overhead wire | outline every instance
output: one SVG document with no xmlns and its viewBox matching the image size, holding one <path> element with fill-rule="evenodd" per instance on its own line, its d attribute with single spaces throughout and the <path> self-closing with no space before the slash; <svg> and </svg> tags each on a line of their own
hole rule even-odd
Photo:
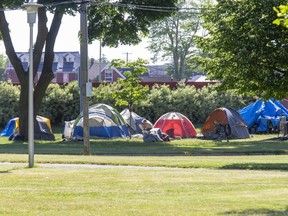
<svg viewBox="0 0 288 216">
<path fill-rule="evenodd" d="M 53 7 L 70 4 L 79 4 L 88 3 L 92 5 L 97 5 L 102 6 L 109 5 L 117 7 L 124 7 L 129 9 L 140 10 L 152 11 L 159 12 L 165 12 L 172 13 L 170 12 L 187 13 L 192 13 L 190 12 L 197 13 L 201 13 L 202 10 L 213 10 L 213 8 L 192 7 L 187 7 L 183 8 L 177 7 L 169 7 L 157 6 L 147 5 L 131 4 L 127 4 L 116 2 L 99 2 L 95 0 L 67 0 L 69 1 L 56 2 L 43 4 L 44 7 Z M 0 11 L 8 11 L 19 10 L 23 10 L 23 9 L 22 5 L 21 7 L 11 8 L 0 8 Z"/>
</svg>

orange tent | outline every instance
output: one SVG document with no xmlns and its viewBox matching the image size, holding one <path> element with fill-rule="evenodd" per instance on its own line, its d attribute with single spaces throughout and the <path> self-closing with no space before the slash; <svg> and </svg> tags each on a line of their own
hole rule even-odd
<svg viewBox="0 0 288 216">
<path fill-rule="evenodd" d="M 230 108 L 227 108 L 223 107 L 221 108 L 215 109 L 207 118 L 202 128 L 202 133 L 204 137 L 204 138 L 209 139 L 228 139 L 226 138 L 235 139 L 250 138 L 249 132 L 245 122 L 241 116 L 238 112 Z"/>
</svg>

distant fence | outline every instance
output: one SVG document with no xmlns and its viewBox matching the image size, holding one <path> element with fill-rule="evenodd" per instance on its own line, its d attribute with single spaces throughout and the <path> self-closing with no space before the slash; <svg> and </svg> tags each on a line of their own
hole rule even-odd
<svg viewBox="0 0 288 216">
<path fill-rule="evenodd" d="M 154 85 L 156 84 L 161 85 L 166 85 L 170 86 L 171 89 L 177 88 L 177 84 L 180 82 L 173 82 L 169 81 L 171 82 L 141 82 L 140 84 L 145 86 L 149 86 L 150 88 Z M 185 85 L 190 85 L 194 86 L 198 89 L 203 87 L 205 86 L 217 84 L 220 82 L 185 82 Z M 105 84 L 105 83 L 98 82 L 93 82 L 92 85 L 93 87 L 97 87 L 101 84 Z M 110 83 L 106 83 L 107 84 L 109 84 Z"/>
</svg>

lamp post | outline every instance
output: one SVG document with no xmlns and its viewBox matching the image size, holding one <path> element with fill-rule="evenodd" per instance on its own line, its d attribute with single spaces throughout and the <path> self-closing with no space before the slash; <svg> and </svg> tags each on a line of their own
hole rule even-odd
<svg viewBox="0 0 288 216">
<path fill-rule="evenodd" d="M 42 6 L 41 4 L 38 4 L 33 1 L 35 0 L 31 0 L 27 3 L 23 4 L 23 7 L 25 7 L 27 11 L 27 23 L 29 24 L 30 30 L 30 38 L 29 59 L 29 79 L 28 100 L 28 142 L 29 162 L 29 168 L 32 168 L 34 165 L 34 119 L 33 98 L 33 26 L 36 21 L 36 17 L 38 9 L 38 8 Z"/>
</svg>

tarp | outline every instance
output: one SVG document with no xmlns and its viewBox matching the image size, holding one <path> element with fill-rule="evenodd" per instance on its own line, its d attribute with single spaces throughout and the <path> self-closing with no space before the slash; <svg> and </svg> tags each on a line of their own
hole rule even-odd
<svg viewBox="0 0 288 216">
<path fill-rule="evenodd" d="M 155 123 L 153 127 L 154 128 L 160 128 L 162 132 L 167 134 L 169 137 L 174 138 L 178 138 L 176 137 L 183 138 L 191 138 L 196 137 L 197 134 L 194 126 L 190 120 L 187 117 L 180 113 L 176 112 L 168 112 L 160 117 Z"/>
<path fill-rule="evenodd" d="M 35 139 L 44 140 L 55 140 L 55 137 L 52 131 L 50 120 L 51 119 L 46 118 L 42 116 L 37 116 L 36 119 L 38 123 L 40 131 L 36 131 L 35 129 L 34 133 Z M 0 136 L 9 136 L 17 135 L 19 131 L 19 118 L 17 117 L 10 119 L 8 123 L 6 125 L 4 129 L 1 133 Z"/>
<path fill-rule="evenodd" d="M 89 134 L 90 138 L 120 138 L 129 137 L 129 133 L 128 128 L 125 121 L 119 112 L 114 108 L 108 105 L 104 104 L 97 104 L 89 107 Z M 63 134 L 64 138 L 71 139 L 83 139 L 83 113 L 81 113 L 76 119 L 65 123 L 65 128 Z M 71 135 L 71 137 L 68 136 Z"/>
<path fill-rule="evenodd" d="M 120 113 L 124 119 L 127 124 L 128 125 L 129 125 L 131 135 L 132 134 L 142 134 L 142 131 L 143 129 L 141 125 L 144 121 L 145 120 L 149 122 L 152 126 L 152 123 L 148 120 L 145 118 L 140 116 L 134 112 L 132 111 L 130 116 L 130 112 L 128 108 L 126 108 Z"/>
<path fill-rule="evenodd" d="M 249 132 L 247 127 L 242 117 L 234 110 L 230 108 L 222 107 L 223 108 L 218 108 L 211 112 L 207 118 L 202 128 L 201 132 L 206 139 L 239 139 L 250 138 Z"/>
<path fill-rule="evenodd" d="M 288 119 L 288 110 L 283 106 L 281 102 L 277 100 L 270 99 L 266 101 L 260 100 L 259 100 L 239 110 L 238 111 L 238 112 L 243 118 L 247 125 L 249 129 L 255 128 L 255 131 L 251 131 L 254 132 L 267 132 L 272 126 L 272 128 L 276 128 L 279 126 L 281 119 L 282 116 L 285 116 L 286 119 Z"/>
</svg>

